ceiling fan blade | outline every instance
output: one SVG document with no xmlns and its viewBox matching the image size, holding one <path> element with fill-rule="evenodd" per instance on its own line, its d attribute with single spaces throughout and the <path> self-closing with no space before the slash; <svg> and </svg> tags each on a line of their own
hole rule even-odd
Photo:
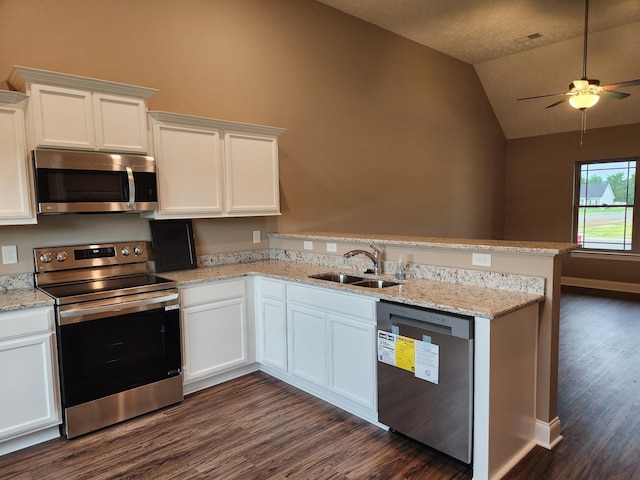
<svg viewBox="0 0 640 480">
<path fill-rule="evenodd" d="M 640 79 L 636 79 L 636 80 L 627 81 L 603 86 L 604 89 L 608 91 L 609 90 L 613 90 L 619 88 L 629 87 L 636 86 L 640 85 Z"/>
<path fill-rule="evenodd" d="M 535 96 L 520 98 L 516 99 L 517 101 L 524 100 L 528 100 L 533 99 L 550 97 L 562 95 L 566 95 L 566 93 L 557 93 L 555 94 L 551 94 Z"/>
<path fill-rule="evenodd" d="M 614 91 L 606 91 L 606 90 L 602 92 L 601 93 L 602 96 L 606 96 L 610 98 L 617 99 L 622 99 L 626 98 L 632 94 L 622 92 Z"/>
<path fill-rule="evenodd" d="M 550 108 L 556 106 L 565 102 L 569 100 L 569 97 L 567 97 L 546 107 L 544 108 Z"/>
</svg>

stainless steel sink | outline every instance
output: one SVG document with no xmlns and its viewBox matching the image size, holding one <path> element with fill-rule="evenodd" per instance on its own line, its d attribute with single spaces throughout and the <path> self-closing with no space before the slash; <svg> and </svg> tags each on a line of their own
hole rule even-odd
<svg viewBox="0 0 640 480">
<path fill-rule="evenodd" d="M 333 272 L 311 275 L 310 278 L 324 280 L 339 283 L 350 284 L 364 280 L 364 277 L 361 277 L 342 273 Z"/>
<path fill-rule="evenodd" d="M 338 283 L 348 284 L 368 288 L 382 288 L 399 285 L 399 283 L 390 280 L 370 279 L 364 277 L 335 272 L 325 273 L 308 276 L 311 278 L 323 280 Z"/>
<path fill-rule="evenodd" d="M 392 281 L 387 280 L 369 279 L 364 280 L 352 283 L 351 285 L 364 287 L 369 288 L 382 288 L 399 285 L 399 283 Z"/>
</svg>

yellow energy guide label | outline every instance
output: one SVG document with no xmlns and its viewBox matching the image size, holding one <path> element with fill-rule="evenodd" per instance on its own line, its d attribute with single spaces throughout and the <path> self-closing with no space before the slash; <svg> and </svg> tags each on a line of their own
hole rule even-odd
<svg viewBox="0 0 640 480">
<path fill-rule="evenodd" d="M 418 378 L 437 384 L 439 375 L 439 346 L 428 342 L 421 341 L 408 337 L 384 331 L 378 330 L 378 340 L 377 344 L 378 360 L 383 363 L 411 372 Z"/>
</svg>

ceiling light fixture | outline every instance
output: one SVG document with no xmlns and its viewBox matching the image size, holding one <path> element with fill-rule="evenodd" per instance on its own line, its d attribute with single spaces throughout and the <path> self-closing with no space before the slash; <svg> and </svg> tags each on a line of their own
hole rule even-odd
<svg viewBox="0 0 640 480">
<path fill-rule="evenodd" d="M 588 91 L 580 92 L 576 95 L 570 97 L 569 102 L 572 107 L 579 110 L 585 110 L 592 107 L 597 104 L 600 98 L 597 94 L 594 94 Z"/>
</svg>

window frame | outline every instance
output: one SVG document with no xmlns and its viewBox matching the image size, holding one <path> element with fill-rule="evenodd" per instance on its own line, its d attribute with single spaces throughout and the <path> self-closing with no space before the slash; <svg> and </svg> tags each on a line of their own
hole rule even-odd
<svg viewBox="0 0 640 480">
<path fill-rule="evenodd" d="M 574 162 L 574 187 L 572 217 L 572 242 L 581 244 L 582 252 L 607 253 L 625 255 L 634 254 L 640 254 L 640 209 L 640 200 L 637 199 L 638 187 L 639 183 L 637 172 L 640 167 L 640 157 L 632 156 L 628 157 L 591 160 L 579 160 Z M 623 207 L 632 208 L 631 223 L 632 221 L 630 249 L 616 249 L 584 247 L 584 239 L 578 243 L 578 234 L 579 216 L 581 208 L 588 207 L 595 207 L 595 205 L 580 205 L 580 193 L 582 166 L 589 164 L 606 164 L 621 163 L 624 162 L 635 162 L 635 178 L 633 203 L 624 204 Z M 639 215 L 637 222 L 635 216 Z"/>
</svg>

